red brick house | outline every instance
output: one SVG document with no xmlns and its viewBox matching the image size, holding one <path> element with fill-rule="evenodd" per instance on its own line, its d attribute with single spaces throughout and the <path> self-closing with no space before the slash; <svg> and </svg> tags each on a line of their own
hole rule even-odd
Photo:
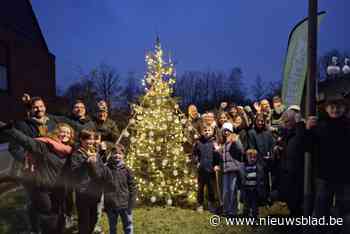
<svg viewBox="0 0 350 234">
<path fill-rule="evenodd" d="M 19 100 L 25 91 L 36 96 L 41 96 L 50 103 L 55 101 L 56 92 L 55 77 L 55 56 L 49 50 L 30 2 L 30 0 L 8 0 L 2 2 L 0 9 L 0 97 L 1 109 L 0 120 L 18 119 L 24 117 L 24 109 Z"/>
</svg>

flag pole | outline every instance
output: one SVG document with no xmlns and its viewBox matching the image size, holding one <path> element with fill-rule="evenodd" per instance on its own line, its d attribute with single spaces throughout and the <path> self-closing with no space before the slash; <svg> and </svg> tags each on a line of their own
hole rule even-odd
<svg viewBox="0 0 350 234">
<path fill-rule="evenodd" d="M 308 25 L 308 49 L 307 53 L 308 55 L 307 68 L 306 91 L 306 98 L 305 102 L 306 106 L 306 117 L 312 115 L 316 115 L 316 87 L 317 83 L 316 78 L 317 70 L 317 45 L 318 5 L 318 0 L 309 0 L 309 7 L 308 12 L 309 16 Z M 308 152 L 305 156 L 304 175 L 304 206 L 303 215 L 307 216 L 311 215 L 313 207 L 312 204 L 313 200 L 312 193 L 312 169 L 311 156 Z"/>
</svg>

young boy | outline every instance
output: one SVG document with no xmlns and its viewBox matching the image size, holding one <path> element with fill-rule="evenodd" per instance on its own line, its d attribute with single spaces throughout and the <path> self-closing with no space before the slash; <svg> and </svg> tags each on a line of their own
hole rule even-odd
<svg viewBox="0 0 350 234">
<path fill-rule="evenodd" d="M 245 178 L 242 192 L 241 196 L 244 204 L 244 209 L 243 214 L 246 216 L 253 217 L 257 218 L 259 213 L 258 210 L 258 203 L 259 199 L 263 196 L 262 192 L 264 191 L 264 187 L 263 180 L 264 172 L 262 167 L 257 161 L 257 151 L 254 149 L 248 149 L 246 152 L 247 159 L 244 167 L 245 173 Z"/>
<path fill-rule="evenodd" d="M 214 180 L 215 182 L 214 166 L 219 165 L 219 154 L 217 150 L 218 146 L 215 140 L 214 135 L 214 127 L 207 125 L 202 125 L 200 130 L 201 136 L 194 146 L 192 158 L 197 165 L 198 173 L 198 192 L 197 199 L 199 205 L 197 209 L 199 212 L 203 212 L 204 194 L 204 187 L 207 186 L 208 196 L 208 208 L 211 212 L 215 212 L 214 201 L 215 203 L 215 198 L 214 193 L 215 185 Z"/>
<path fill-rule="evenodd" d="M 98 151 L 96 151 L 95 138 L 95 131 L 91 129 L 85 129 L 80 132 L 79 140 L 80 146 L 76 151 L 74 151 L 71 158 L 70 167 L 72 171 L 72 178 L 76 194 L 76 202 L 78 217 L 78 228 L 80 234 L 88 234 L 93 233 L 97 220 L 97 208 L 102 192 L 102 188 L 100 185 L 100 179 L 102 178 L 103 166 Z"/>
<path fill-rule="evenodd" d="M 137 190 L 133 175 L 131 171 L 124 163 L 124 152 L 125 150 L 122 144 L 117 144 L 114 148 L 111 155 L 107 160 L 107 166 L 104 167 L 108 172 L 109 176 L 106 178 L 104 186 L 104 206 L 108 217 L 110 232 L 110 234 L 116 234 L 117 232 L 116 228 L 118 220 L 118 216 L 121 217 L 124 230 L 125 234 L 133 234 L 132 209 L 135 207 Z"/>
</svg>

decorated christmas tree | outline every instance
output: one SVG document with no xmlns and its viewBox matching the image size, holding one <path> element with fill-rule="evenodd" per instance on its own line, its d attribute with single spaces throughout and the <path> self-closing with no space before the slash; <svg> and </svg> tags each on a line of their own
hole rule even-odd
<svg viewBox="0 0 350 234">
<path fill-rule="evenodd" d="M 140 104 L 133 104 L 133 116 L 129 122 L 131 131 L 130 140 L 130 148 L 128 153 L 127 162 L 129 166 L 133 169 L 138 187 L 138 200 L 147 204 L 156 204 L 181 205 L 195 201 L 196 181 L 191 173 L 189 156 L 184 153 L 183 144 L 186 140 L 184 133 L 185 116 L 181 111 L 177 103 L 176 99 L 171 96 L 173 92 L 172 86 L 175 82 L 175 73 L 174 66 L 170 59 L 167 61 L 163 61 L 163 52 L 158 37 L 154 52 L 146 54 L 147 71 L 143 83 L 145 87 L 146 94 L 140 98 Z"/>
</svg>

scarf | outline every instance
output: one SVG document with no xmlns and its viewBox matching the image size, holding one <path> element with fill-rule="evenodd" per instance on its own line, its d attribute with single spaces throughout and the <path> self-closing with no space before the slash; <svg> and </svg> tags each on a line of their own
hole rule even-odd
<svg viewBox="0 0 350 234">
<path fill-rule="evenodd" d="M 32 117 L 31 120 L 38 125 L 37 126 L 37 127 L 39 131 L 39 136 L 46 136 L 48 132 L 48 128 L 47 123 L 49 119 L 49 117 L 47 116 L 45 116 L 40 119 L 36 118 L 37 117 Z"/>
</svg>

